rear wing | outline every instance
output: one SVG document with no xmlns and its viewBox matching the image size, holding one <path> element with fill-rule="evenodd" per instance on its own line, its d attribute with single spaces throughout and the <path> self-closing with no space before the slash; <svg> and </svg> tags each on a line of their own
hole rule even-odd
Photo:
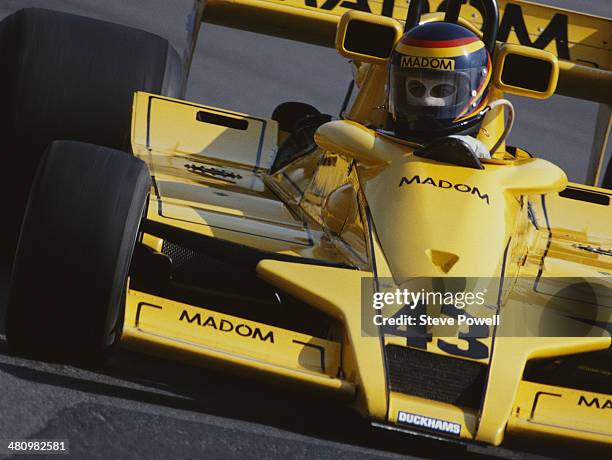
<svg viewBox="0 0 612 460">
<path fill-rule="evenodd" d="M 610 43 L 612 24 L 610 19 L 537 4 L 521 0 L 498 0 L 501 18 L 498 39 L 505 42 L 529 46 L 550 51 L 560 59 L 560 71 L 559 94 L 612 104 L 612 95 L 609 89 L 612 84 Z M 342 15 L 352 9 L 392 17 L 404 22 L 407 12 L 407 3 L 399 0 L 208 0 L 204 12 L 203 21 L 325 46 L 333 47 L 337 23 Z M 478 1 L 471 0 L 461 10 L 461 17 L 477 25 L 482 24 L 482 17 L 478 7 Z M 442 11 L 444 0 L 429 0 L 429 12 Z M 581 84 L 586 78 L 592 83 L 585 88 Z"/>
<path fill-rule="evenodd" d="M 612 19 L 580 13 L 521 0 L 498 0 L 500 15 L 499 41 L 543 49 L 556 55 L 559 60 L 559 78 L 556 93 L 563 95 L 600 103 L 595 137 L 588 174 L 589 183 L 598 184 L 602 172 L 607 141 L 611 123 L 612 89 L 612 61 L 610 47 L 611 41 Z M 391 17 L 404 22 L 409 4 L 404 0 L 207 0 L 202 21 L 329 47 L 333 47 L 337 24 L 345 11 L 358 10 Z M 460 17 L 477 25 L 483 24 L 479 0 L 464 0 L 466 4 L 461 8 Z M 442 11 L 446 2 L 442 0 L 428 0 L 426 12 Z"/>
</svg>

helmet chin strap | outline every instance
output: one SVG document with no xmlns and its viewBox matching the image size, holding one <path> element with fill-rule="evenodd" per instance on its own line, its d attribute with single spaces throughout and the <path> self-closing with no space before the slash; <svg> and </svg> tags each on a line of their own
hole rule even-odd
<svg viewBox="0 0 612 460">
<path fill-rule="evenodd" d="M 506 99 L 497 99 L 489 104 L 481 113 L 483 115 L 487 112 L 497 107 L 502 106 L 506 106 L 508 109 L 508 115 L 503 132 L 492 148 L 490 150 L 491 154 L 495 153 L 500 146 L 505 140 L 509 134 L 513 126 L 515 115 L 515 110 L 512 103 Z"/>
</svg>

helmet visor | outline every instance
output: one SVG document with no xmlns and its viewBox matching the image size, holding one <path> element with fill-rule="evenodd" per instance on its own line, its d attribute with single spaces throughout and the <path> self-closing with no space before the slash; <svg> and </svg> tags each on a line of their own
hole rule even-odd
<svg viewBox="0 0 612 460">
<path fill-rule="evenodd" d="M 470 71 L 435 71 L 391 66 L 390 78 L 389 99 L 390 110 L 394 117 L 407 121 L 420 120 L 425 118 L 442 121 L 455 119 L 467 110 L 474 89 Z"/>
</svg>

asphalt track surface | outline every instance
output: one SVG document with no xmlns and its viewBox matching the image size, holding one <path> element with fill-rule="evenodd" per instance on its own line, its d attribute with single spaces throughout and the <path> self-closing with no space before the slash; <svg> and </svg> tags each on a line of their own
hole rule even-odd
<svg viewBox="0 0 612 460">
<path fill-rule="evenodd" d="M 0 439 L 46 438 L 69 439 L 71 456 L 78 458 L 341 458 L 460 457 L 467 453 L 464 448 L 370 428 L 337 402 L 218 373 L 122 351 L 103 369 L 92 370 L 26 360 L 9 355 L 0 335 Z M 337 113 L 350 77 L 348 62 L 329 49 L 204 24 L 197 45 L 187 96 L 189 100 L 263 116 L 269 115 L 278 103 L 288 100 L 307 101 L 326 113 Z M 546 102 L 515 99 L 519 119 L 510 140 L 562 166 L 572 180 L 583 182 L 597 108 L 595 104 L 557 96 Z M 0 18 L 24 6 L 41 6 L 105 19 L 150 30 L 170 39 L 180 53 L 186 49 L 189 24 L 189 1 L 141 0 L 120 1 L 116 0 L 0 0 Z M 610 0 L 547 0 L 551 4 L 607 16 L 612 14 Z M 8 274 L 0 274 L 0 326 L 3 321 Z M 517 459 L 529 457 L 517 451 L 487 451 Z"/>
</svg>

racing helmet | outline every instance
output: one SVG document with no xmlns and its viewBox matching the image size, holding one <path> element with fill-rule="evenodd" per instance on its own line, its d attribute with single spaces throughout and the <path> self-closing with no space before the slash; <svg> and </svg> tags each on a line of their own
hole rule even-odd
<svg viewBox="0 0 612 460">
<path fill-rule="evenodd" d="M 491 74 L 491 60 L 485 45 L 475 33 L 457 24 L 444 22 L 432 22 L 414 27 L 403 35 L 396 45 L 390 57 L 388 90 L 388 109 L 393 121 L 393 129 L 396 136 L 404 139 L 422 142 L 453 134 L 471 134 L 478 129 L 483 116 L 481 112 L 487 103 L 488 87 Z"/>
</svg>

